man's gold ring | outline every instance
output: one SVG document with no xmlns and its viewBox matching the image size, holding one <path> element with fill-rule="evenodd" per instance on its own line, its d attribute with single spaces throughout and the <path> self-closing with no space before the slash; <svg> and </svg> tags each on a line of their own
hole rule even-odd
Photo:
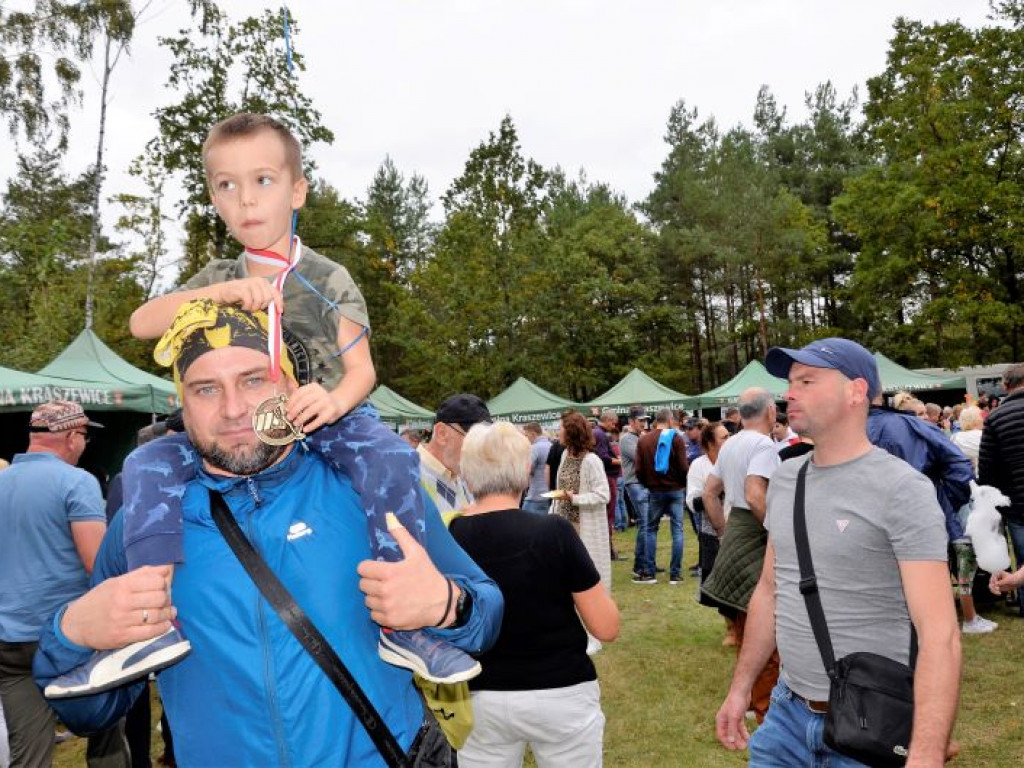
<svg viewBox="0 0 1024 768">
<path fill-rule="evenodd" d="M 142 623 L 144 624 L 148 623 L 149 618 L 149 614 L 148 609 L 143 609 L 142 614 Z"/>
</svg>

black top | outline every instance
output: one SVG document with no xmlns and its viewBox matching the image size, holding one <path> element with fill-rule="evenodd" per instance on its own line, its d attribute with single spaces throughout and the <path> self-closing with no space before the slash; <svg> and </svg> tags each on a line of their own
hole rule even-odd
<svg viewBox="0 0 1024 768">
<path fill-rule="evenodd" d="M 1001 514 L 1017 523 L 1024 521 L 1024 390 L 1015 390 L 985 417 L 980 447 L 978 466 L 979 484 L 991 485 L 1001 490 L 1011 501 L 1010 507 L 1001 509 Z"/>
<path fill-rule="evenodd" d="M 562 455 L 565 449 L 563 445 L 557 441 L 553 441 L 549 450 L 547 461 L 547 465 L 549 469 L 549 489 L 553 491 L 557 489 L 557 475 L 561 460 Z"/>
<path fill-rule="evenodd" d="M 500 633 L 494 646 L 478 658 L 484 671 L 468 682 L 472 690 L 526 690 L 560 688 L 597 679 L 596 669 L 586 653 L 587 635 L 575 608 L 572 594 L 586 591 L 600 582 L 600 576 L 583 544 L 570 523 L 561 517 L 509 509 L 454 518 L 449 531 L 467 553 L 500 588 L 504 597 L 505 609 Z"/>
</svg>

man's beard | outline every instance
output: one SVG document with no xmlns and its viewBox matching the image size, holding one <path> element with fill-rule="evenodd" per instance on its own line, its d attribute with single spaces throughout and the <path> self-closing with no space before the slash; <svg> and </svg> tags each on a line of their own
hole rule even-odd
<svg viewBox="0 0 1024 768">
<path fill-rule="evenodd" d="M 255 474 L 269 467 L 281 457 L 289 446 L 285 445 L 270 445 L 258 440 L 253 446 L 241 446 L 231 451 L 225 449 L 214 441 L 204 444 L 192 439 L 193 444 L 200 456 L 212 466 L 233 475 L 247 476 Z"/>
</svg>

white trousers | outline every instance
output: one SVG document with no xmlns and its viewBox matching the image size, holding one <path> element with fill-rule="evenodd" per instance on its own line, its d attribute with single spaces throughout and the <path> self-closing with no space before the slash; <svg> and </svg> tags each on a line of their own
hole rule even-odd
<svg viewBox="0 0 1024 768">
<path fill-rule="evenodd" d="M 597 680 L 561 688 L 518 691 L 475 691 L 471 694 L 474 719 L 474 727 L 465 745 L 458 753 L 459 768 L 520 768 L 523 763 L 526 745 L 530 746 L 539 768 L 601 768 L 603 756 L 603 735 L 605 720 L 600 704 L 600 688 Z"/>
</svg>

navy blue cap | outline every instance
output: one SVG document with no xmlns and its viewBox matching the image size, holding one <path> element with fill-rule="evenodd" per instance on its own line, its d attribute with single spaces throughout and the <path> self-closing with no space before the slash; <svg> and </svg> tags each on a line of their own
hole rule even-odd
<svg viewBox="0 0 1024 768">
<path fill-rule="evenodd" d="M 838 370 L 850 379 L 864 378 L 868 385 L 868 400 L 874 399 L 881 391 L 881 386 L 877 363 L 873 355 L 862 346 L 848 339 L 833 337 L 815 341 L 798 350 L 776 347 L 770 349 L 766 357 L 765 366 L 772 375 L 788 380 L 791 365 L 795 362 L 812 367 Z"/>
</svg>

